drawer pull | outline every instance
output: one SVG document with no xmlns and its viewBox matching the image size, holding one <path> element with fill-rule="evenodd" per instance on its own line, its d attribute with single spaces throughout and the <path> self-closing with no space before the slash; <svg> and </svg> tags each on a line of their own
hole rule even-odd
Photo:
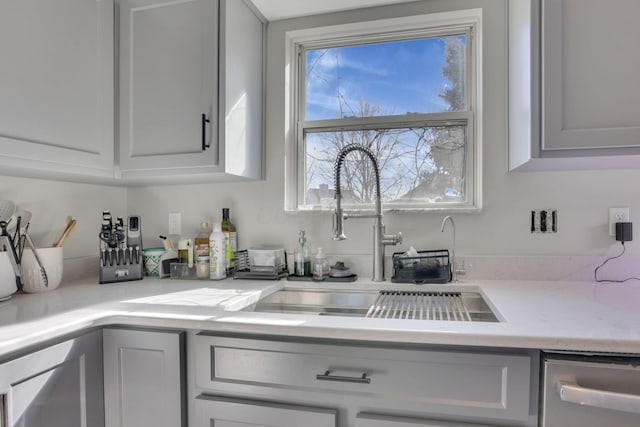
<svg viewBox="0 0 640 427">
<path fill-rule="evenodd" d="M 317 374 L 316 377 L 317 380 L 332 381 L 345 382 L 367 384 L 371 384 L 371 378 L 367 377 L 367 372 L 363 373 L 361 377 L 339 376 L 330 374 L 331 370 L 327 370 L 324 374 Z"/>
<path fill-rule="evenodd" d="M 566 382 L 558 382 L 558 390 L 561 400 L 566 402 L 577 403 L 577 404 L 631 413 L 640 414 L 640 396 L 586 388 L 579 386 L 578 384 Z"/>
</svg>

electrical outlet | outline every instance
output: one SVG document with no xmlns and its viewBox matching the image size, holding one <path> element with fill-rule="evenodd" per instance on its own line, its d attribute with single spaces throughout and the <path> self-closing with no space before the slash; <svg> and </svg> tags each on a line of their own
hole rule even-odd
<svg viewBox="0 0 640 427">
<path fill-rule="evenodd" d="M 615 236 L 615 224 L 618 222 L 630 222 L 630 211 L 628 207 L 613 207 L 609 209 L 609 236 Z"/>
<path fill-rule="evenodd" d="M 173 213 L 169 213 L 168 230 L 168 234 L 171 235 L 181 235 L 181 213 L 179 212 L 171 212 Z"/>
<path fill-rule="evenodd" d="M 548 234 L 557 232 L 557 209 L 541 209 L 539 210 L 531 210 L 530 215 L 530 229 L 531 233 L 543 233 Z"/>
</svg>

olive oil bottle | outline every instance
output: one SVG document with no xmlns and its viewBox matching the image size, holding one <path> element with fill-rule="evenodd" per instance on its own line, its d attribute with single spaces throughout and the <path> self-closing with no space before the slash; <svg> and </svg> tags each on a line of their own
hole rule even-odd
<svg viewBox="0 0 640 427">
<path fill-rule="evenodd" d="M 226 260 L 226 264 L 227 274 L 231 273 L 235 267 L 235 259 L 238 248 L 237 231 L 235 225 L 231 222 L 229 214 L 229 208 L 223 208 L 223 218 L 221 224 L 222 232 L 227 235 Z"/>
</svg>

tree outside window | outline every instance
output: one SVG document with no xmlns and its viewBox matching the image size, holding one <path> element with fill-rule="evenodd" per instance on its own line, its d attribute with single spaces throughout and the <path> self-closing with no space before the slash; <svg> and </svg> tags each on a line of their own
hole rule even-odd
<svg viewBox="0 0 640 427">
<path fill-rule="evenodd" d="M 382 198 L 387 205 L 431 205 L 465 202 L 467 183 L 468 130 L 467 61 L 467 33 L 441 36 L 323 47 L 303 47 L 304 85 L 304 163 L 305 179 L 304 196 L 306 205 L 330 206 L 333 196 L 333 165 L 338 152 L 347 144 L 358 143 L 370 148 L 377 157 L 381 171 Z M 356 207 L 373 203 L 375 185 L 370 163 L 358 153 L 351 153 L 344 163 L 342 180 L 344 203 Z"/>
</svg>

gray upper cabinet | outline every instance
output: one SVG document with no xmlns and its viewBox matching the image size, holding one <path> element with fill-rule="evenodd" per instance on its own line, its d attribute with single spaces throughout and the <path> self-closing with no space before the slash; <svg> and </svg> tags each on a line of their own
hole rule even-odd
<svg viewBox="0 0 640 427">
<path fill-rule="evenodd" d="M 509 166 L 511 170 L 567 169 L 640 166 L 640 87 L 637 83 L 637 77 L 640 72 L 640 52 L 636 46 L 640 36 L 640 29 L 634 21 L 640 13 L 640 3 L 634 0 L 616 0 L 609 2 L 586 2 L 578 0 L 514 0 L 509 2 Z"/>
<path fill-rule="evenodd" d="M 60 343 L 0 365 L 0 395 L 2 403 L 0 425 L 14 427 L 104 427 L 102 359 L 102 340 L 100 331 L 94 331 L 83 336 Z"/>
<path fill-rule="evenodd" d="M 262 77 L 264 24 L 243 1 L 193 0 L 170 2 L 155 0 L 124 0 L 120 3 L 119 22 L 120 47 L 119 82 L 119 174 L 128 183 L 165 182 L 186 177 L 198 177 L 203 180 L 222 178 L 262 178 L 262 114 L 263 92 Z"/>
<path fill-rule="evenodd" d="M 113 0 L 88 1 L 84 0 L 18 0 L 0 3 L 0 53 L 2 60 L 0 71 L 0 166 L 3 174 L 72 177 L 97 177 L 103 180 L 113 178 L 114 156 L 114 142 Z"/>
</svg>

